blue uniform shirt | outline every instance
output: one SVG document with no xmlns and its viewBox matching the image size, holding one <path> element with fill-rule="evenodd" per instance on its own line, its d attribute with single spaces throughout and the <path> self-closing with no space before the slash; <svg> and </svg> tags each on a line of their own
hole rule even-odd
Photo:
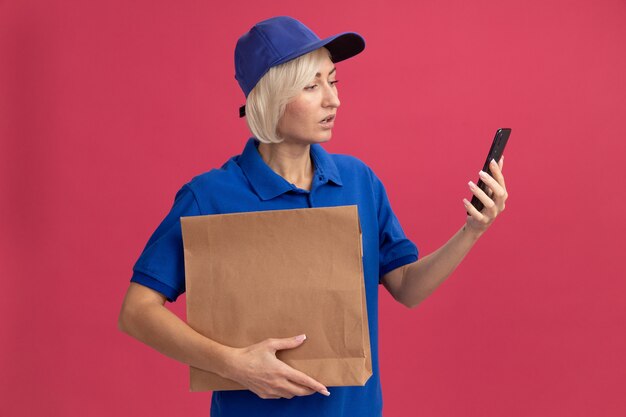
<svg viewBox="0 0 626 417">
<path fill-rule="evenodd" d="M 381 276 L 394 269 L 417 260 L 417 248 L 405 235 L 391 208 L 384 186 L 369 167 L 356 158 L 347 155 L 329 154 L 318 144 L 311 145 L 311 155 L 314 168 L 314 175 L 310 191 L 298 188 L 273 171 L 263 160 L 257 148 L 259 142 L 251 137 L 247 143 L 242 154 L 231 158 L 219 169 L 215 169 L 195 177 L 178 191 L 172 209 L 152 235 L 134 267 L 131 281 L 155 289 L 173 302 L 185 289 L 184 264 L 180 217 L 184 216 L 301 208 L 357 205 L 363 236 L 363 262 L 372 358 L 373 374 L 363 387 L 329 387 L 330 397 L 317 394 L 289 399 L 265 400 L 248 390 L 214 392 L 211 405 L 211 417 L 256 416 L 316 416 L 382 416 L 382 396 L 379 373 L 378 348 L 378 286 Z"/>
</svg>

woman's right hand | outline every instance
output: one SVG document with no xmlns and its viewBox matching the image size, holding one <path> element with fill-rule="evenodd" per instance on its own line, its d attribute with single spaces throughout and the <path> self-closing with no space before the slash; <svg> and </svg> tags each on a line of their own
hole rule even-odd
<svg viewBox="0 0 626 417">
<path fill-rule="evenodd" d="M 231 364 L 227 377 L 239 383 L 263 399 L 292 398 L 296 396 L 304 396 L 318 392 L 326 396 L 330 395 L 325 386 L 307 375 L 291 367 L 276 357 L 276 351 L 296 348 L 302 344 L 306 338 L 305 334 L 291 338 L 277 339 L 272 338 L 244 348 L 234 348 Z"/>
</svg>

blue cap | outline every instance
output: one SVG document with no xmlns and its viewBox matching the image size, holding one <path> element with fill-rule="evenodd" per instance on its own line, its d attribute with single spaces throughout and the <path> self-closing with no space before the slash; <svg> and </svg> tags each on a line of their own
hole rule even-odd
<svg viewBox="0 0 626 417">
<path fill-rule="evenodd" d="M 344 32 L 321 40 L 314 32 L 296 19 L 286 16 L 278 16 L 260 22 L 255 25 L 238 40 L 235 51 L 235 76 L 246 97 L 262 77 L 271 67 L 281 64 L 324 46 L 330 51 L 332 61 L 337 62 L 347 59 L 361 52 L 365 47 L 365 41 L 358 33 L 350 32 Z"/>
</svg>

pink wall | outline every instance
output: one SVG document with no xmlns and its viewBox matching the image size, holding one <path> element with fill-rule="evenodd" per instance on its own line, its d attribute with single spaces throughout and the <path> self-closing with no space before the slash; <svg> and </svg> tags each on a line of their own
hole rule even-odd
<svg viewBox="0 0 626 417">
<path fill-rule="evenodd" d="M 382 293 L 380 346 L 386 416 L 624 416 L 626 412 L 626 325 L 624 257 L 626 153 L 626 2 L 613 0 L 335 2 L 253 1 L 4 1 L 0 2 L 0 274 L 4 298 L 0 306 L 0 414 L 10 416 L 208 415 L 209 395 L 188 392 L 188 367 L 166 358 L 117 331 L 116 319 L 134 262 L 183 183 L 240 152 L 249 133 L 236 111 L 244 99 L 233 76 L 233 50 L 237 37 L 257 21 L 281 13 L 301 19 L 323 37 L 344 30 L 357 30 L 368 40 L 364 54 L 337 66 L 342 105 L 329 151 L 353 154 L 368 163 L 385 182 L 394 208 L 405 229 L 424 254 L 436 249 L 463 224 L 467 180 L 475 180 L 496 127 L 513 127 L 505 167 L 510 196 L 507 209 L 450 280 L 416 310 L 407 310 Z M 183 316 L 184 300 L 171 307 Z"/>
</svg>

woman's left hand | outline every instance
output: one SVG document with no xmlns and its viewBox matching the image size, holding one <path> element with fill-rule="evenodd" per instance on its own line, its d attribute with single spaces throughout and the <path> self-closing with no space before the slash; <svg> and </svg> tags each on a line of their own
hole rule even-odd
<svg viewBox="0 0 626 417">
<path fill-rule="evenodd" d="M 488 187 L 490 192 L 489 195 L 481 190 L 478 186 L 471 181 L 469 183 L 470 191 L 485 205 L 481 213 L 466 199 L 463 199 L 466 210 L 469 214 L 466 221 L 466 229 L 477 234 L 479 236 L 486 231 L 496 218 L 505 208 L 505 202 L 508 197 L 504 177 L 502 173 L 503 161 L 503 156 L 497 164 L 493 159 L 490 164 L 490 169 L 492 176 L 482 171 L 480 173 L 480 178 Z"/>
</svg>

